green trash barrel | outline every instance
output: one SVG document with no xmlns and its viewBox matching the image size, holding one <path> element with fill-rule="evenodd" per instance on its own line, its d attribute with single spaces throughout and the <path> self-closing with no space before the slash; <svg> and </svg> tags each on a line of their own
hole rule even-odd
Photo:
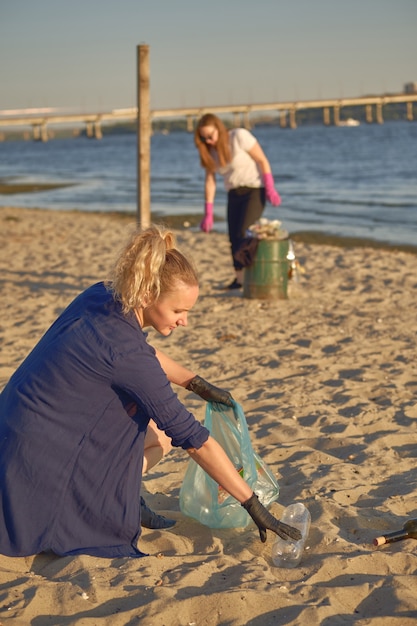
<svg viewBox="0 0 417 626">
<path fill-rule="evenodd" d="M 287 293 L 289 270 L 290 268 L 287 256 L 289 249 L 289 238 L 280 240 L 274 239 L 261 239 L 258 244 L 254 262 L 251 266 L 245 268 L 244 272 L 243 287 L 243 296 L 248 298 L 259 299 L 288 299 Z"/>
</svg>

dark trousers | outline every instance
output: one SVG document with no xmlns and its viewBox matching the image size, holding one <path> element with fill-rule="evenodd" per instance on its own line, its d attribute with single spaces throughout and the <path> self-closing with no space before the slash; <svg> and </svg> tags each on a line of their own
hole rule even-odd
<svg viewBox="0 0 417 626">
<path fill-rule="evenodd" d="M 239 187 L 228 192 L 227 216 L 228 222 L 228 229 L 234 268 L 237 270 L 243 269 L 243 265 L 237 261 L 234 257 L 235 252 L 240 248 L 246 236 L 246 230 L 262 216 L 265 206 L 265 188 L 259 188 Z"/>
</svg>

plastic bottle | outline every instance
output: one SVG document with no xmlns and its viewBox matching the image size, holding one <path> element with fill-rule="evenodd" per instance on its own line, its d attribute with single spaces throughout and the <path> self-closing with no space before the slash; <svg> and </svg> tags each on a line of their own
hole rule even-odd
<svg viewBox="0 0 417 626">
<path fill-rule="evenodd" d="M 288 506 L 285 510 L 280 520 L 285 523 L 299 529 L 302 535 L 301 539 L 297 541 L 290 540 L 285 540 L 277 536 L 272 548 L 272 560 L 275 566 L 286 568 L 294 568 L 300 563 L 303 553 L 305 542 L 308 536 L 311 519 L 310 513 L 303 503 L 295 503 Z"/>
<path fill-rule="evenodd" d="M 294 248 L 293 244 L 291 240 L 289 240 L 289 247 L 286 259 L 289 261 L 289 273 L 288 278 L 293 280 L 296 284 L 300 281 L 299 270 L 299 264 L 295 256 Z"/>
</svg>

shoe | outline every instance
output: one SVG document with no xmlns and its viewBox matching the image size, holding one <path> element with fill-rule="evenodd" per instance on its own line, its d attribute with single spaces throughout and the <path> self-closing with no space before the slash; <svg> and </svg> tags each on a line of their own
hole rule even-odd
<svg viewBox="0 0 417 626">
<path fill-rule="evenodd" d="M 226 289 L 231 290 L 236 289 L 240 289 L 242 286 L 242 284 L 238 282 L 238 281 L 235 277 L 234 281 L 227 286 Z"/>
<path fill-rule="evenodd" d="M 143 497 L 140 497 L 141 513 L 141 525 L 146 528 L 151 529 L 156 529 L 158 530 L 170 528 L 176 524 L 176 520 L 170 519 L 158 514 L 154 512 L 147 506 L 145 501 Z"/>
</svg>

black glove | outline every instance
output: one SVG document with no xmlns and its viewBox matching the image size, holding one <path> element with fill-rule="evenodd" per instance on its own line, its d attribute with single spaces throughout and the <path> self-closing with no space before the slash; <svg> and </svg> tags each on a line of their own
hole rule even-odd
<svg viewBox="0 0 417 626">
<path fill-rule="evenodd" d="M 261 542 L 267 542 L 266 528 L 274 532 L 285 540 L 292 539 L 297 541 L 297 540 L 301 539 L 301 532 L 295 528 L 279 521 L 269 513 L 269 512 L 259 501 L 257 496 L 255 493 L 246 501 L 242 503 L 242 505 L 250 515 L 257 526 L 258 526 Z"/>
<path fill-rule="evenodd" d="M 204 400 L 224 404 L 233 408 L 232 396 L 229 392 L 214 386 L 199 376 L 197 375 L 187 385 L 186 389 L 191 391 L 198 395 Z"/>
</svg>

